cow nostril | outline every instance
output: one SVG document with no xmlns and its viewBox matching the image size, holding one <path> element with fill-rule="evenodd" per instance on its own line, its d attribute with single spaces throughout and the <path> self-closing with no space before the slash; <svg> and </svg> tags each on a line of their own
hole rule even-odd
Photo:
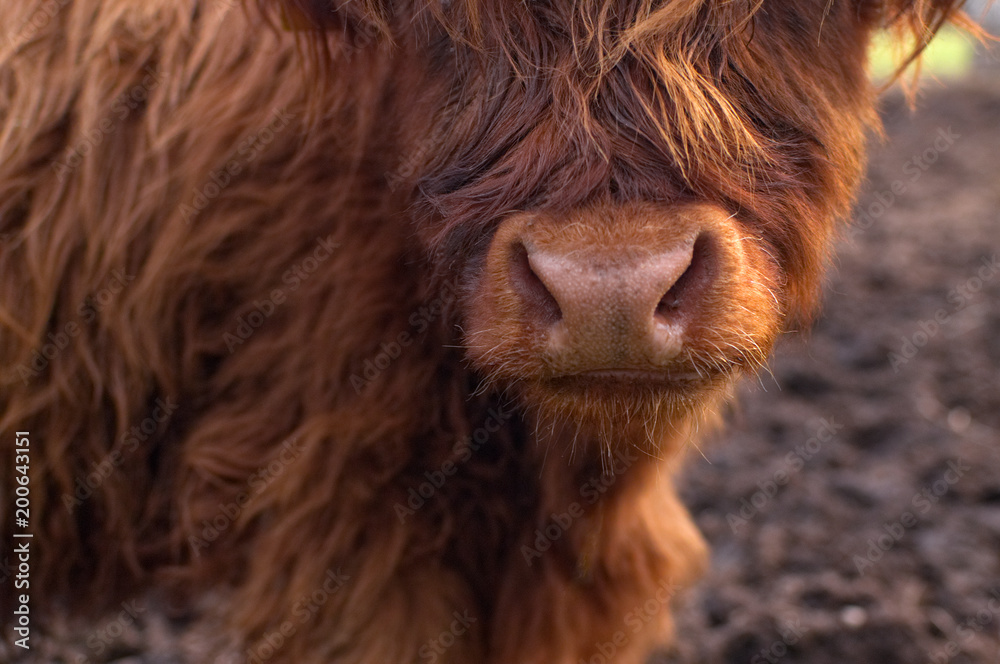
<svg viewBox="0 0 1000 664">
<path fill-rule="evenodd" d="M 512 248 L 511 257 L 511 286 L 517 292 L 527 311 L 527 320 L 534 321 L 544 326 L 549 326 L 553 325 L 562 319 L 562 311 L 556 299 L 542 280 L 532 267 L 528 254 L 528 250 L 521 242 L 517 242 Z"/>
<path fill-rule="evenodd" d="M 696 238 L 692 251 L 690 263 L 681 275 L 661 298 L 655 310 L 655 316 L 661 319 L 669 320 L 674 319 L 683 308 L 688 307 L 697 294 L 711 277 L 712 240 L 707 233 L 702 233 Z"/>
</svg>

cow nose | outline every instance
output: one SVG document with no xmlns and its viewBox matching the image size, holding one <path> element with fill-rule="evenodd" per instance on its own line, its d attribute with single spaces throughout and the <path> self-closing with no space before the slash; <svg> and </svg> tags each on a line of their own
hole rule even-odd
<svg viewBox="0 0 1000 664">
<path fill-rule="evenodd" d="M 684 343 L 685 327 L 700 304 L 712 272 L 712 242 L 707 232 L 682 238 L 667 247 L 618 246 L 613 250 L 567 246 L 535 246 L 529 238 L 518 238 L 513 244 L 510 285 L 522 302 L 524 322 L 533 332 L 543 337 L 545 353 L 551 365 L 558 370 L 575 373 L 594 371 L 649 370 L 664 366 L 680 353 Z"/>
</svg>

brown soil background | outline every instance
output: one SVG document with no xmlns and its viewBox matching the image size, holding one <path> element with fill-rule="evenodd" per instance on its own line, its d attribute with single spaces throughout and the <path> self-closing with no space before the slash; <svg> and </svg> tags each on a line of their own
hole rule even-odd
<svg viewBox="0 0 1000 664">
<path fill-rule="evenodd" d="M 711 568 L 701 583 L 681 598 L 677 606 L 678 646 L 652 660 L 654 664 L 835 664 L 1000 663 L 1000 611 L 990 609 L 991 592 L 1000 598 L 1000 271 L 977 283 L 974 279 L 983 260 L 1000 254 L 1000 64 L 986 62 L 965 82 L 925 83 L 917 111 L 910 113 L 899 94 L 888 93 L 883 106 L 888 140 L 873 148 L 869 179 L 858 210 L 866 210 L 898 179 L 906 188 L 881 216 L 843 241 L 827 287 L 823 312 L 809 334 L 789 336 L 758 383 L 744 385 L 725 432 L 702 446 L 704 458 L 693 454 L 681 477 L 683 495 L 712 548 Z M 119 664 L 160 664 L 207 661 L 205 628 L 192 630 L 185 616 L 170 619 L 153 608 L 99 658 L 77 638 L 34 639 L 30 662 L 115 662 Z M 859 573 L 854 556 L 866 557 L 872 540 L 909 510 L 918 518 L 874 564 Z M 787 480 L 746 523 L 732 528 L 727 519 L 781 470 L 789 471 Z M 950 128 L 958 137 L 915 182 L 908 161 L 932 147 L 940 129 Z M 939 481 L 955 459 L 971 467 L 922 513 L 913 498 Z M 904 338 L 925 342 L 896 372 L 888 354 L 901 353 Z M 949 318 L 926 339 L 915 333 L 940 310 Z M 819 432 L 822 419 L 839 426 L 833 438 L 802 448 Z M 786 460 L 798 447 L 810 456 L 797 471 Z M 0 645 L 0 662 L 14 657 Z M 950 657 L 944 649 L 950 641 L 957 650 Z M 963 288 L 959 303 L 948 296 Z"/>
</svg>

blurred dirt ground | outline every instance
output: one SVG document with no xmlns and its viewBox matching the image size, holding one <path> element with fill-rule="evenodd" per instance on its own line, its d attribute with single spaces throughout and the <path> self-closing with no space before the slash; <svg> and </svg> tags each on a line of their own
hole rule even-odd
<svg viewBox="0 0 1000 664">
<path fill-rule="evenodd" d="M 1000 263 L 1000 72 L 997 63 L 983 62 L 966 81 L 926 82 L 915 113 L 910 113 L 899 94 L 888 93 L 883 104 L 887 141 L 873 147 L 869 180 L 859 202 L 856 226 L 841 243 L 821 314 L 812 332 L 785 340 L 758 385 L 745 385 L 727 431 L 691 458 L 682 478 L 683 495 L 713 549 L 711 570 L 702 583 L 682 600 L 677 613 L 679 644 L 657 664 L 857 663 L 862 664 L 1000 664 Z"/>
</svg>

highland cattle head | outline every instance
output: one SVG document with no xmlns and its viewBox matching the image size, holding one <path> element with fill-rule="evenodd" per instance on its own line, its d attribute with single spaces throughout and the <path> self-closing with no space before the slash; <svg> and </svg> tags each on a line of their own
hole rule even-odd
<svg viewBox="0 0 1000 664">
<path fill-rule="evenodd" d="M 456 0 L 445 2 L 324 6 L 317 20 L 342 31 L 366 24 L 390 40 L 407 79 L 398 85 L 400 145 L 409 179 L 409 208 L 439 279 L 459 279 L 462 296 L 453 318 L 469 360 L 491 386 L 515 392 L 539 415 L 569 421 L 604 438 L 655 439 L 690 414 L 702 412 L 738 378 L 761 368 L 779 334 L 809 321 L 837 225 L 847 214 L 863 170 L 866 136 L 877 124 L 874 87 L 866 71 L 868 42 L 881 27 L 916 38 L 917 52 L 961 3 L 942 1 L 806 0 L 540 0 L 536 2 Z"/>
</svg>

